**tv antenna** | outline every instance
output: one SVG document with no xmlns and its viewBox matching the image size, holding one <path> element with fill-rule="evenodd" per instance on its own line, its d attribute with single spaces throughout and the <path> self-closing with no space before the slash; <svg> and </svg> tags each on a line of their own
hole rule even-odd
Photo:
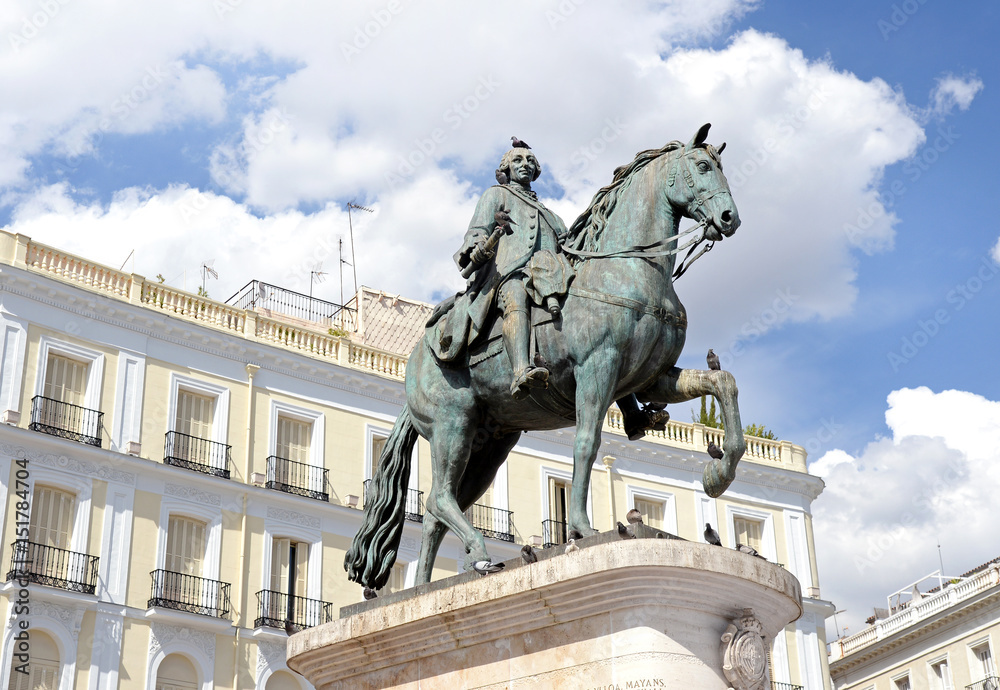
<svg viewBox="0 0 1000 690">
<path fill-rule="evenodd" d="M 322 262 L 318 262 L 310 272 L 310 290 L 309 295 L 312 299 L 313 289 L 313 282 L 322 283 L 325 279 L 326 273 L 322 269 Z"/>
<path fill-rule="evenodd" d="M 348 209 L 351 252 L 351 263 L 353 271 L 354 285 L 354 292 L 356 296 L 358 290 L 356 274 L 356 262 L 354 249 L 353 230 L 351 211 L 352 209 L 356 209 L 370 213 L 374 213 L 373 209 L 358 205 L 352 201 L 347 204 Z M 343 297 L 342 295 L 341 300 L 343 306 Z"/>
<path fill-rule="evenodd" d="M 213 269 L 215 259 L 211 259 L 202 263 L 201 268 L 203 281 L 202 284 L 202 293 L 207 294 L 206 286 L 207 280 L 209 276 L 215 279 L 219 279 L 219 274 Z"/>
</svg>

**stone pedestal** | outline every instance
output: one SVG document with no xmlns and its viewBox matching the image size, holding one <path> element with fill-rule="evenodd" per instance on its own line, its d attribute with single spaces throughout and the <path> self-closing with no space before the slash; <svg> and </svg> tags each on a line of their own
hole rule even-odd
<svg viewBox="0 0 1000 690">
<path fill-rule="evenodd" d="M 781 567 L 727 548 L 678 540 L 658 539 L 617 540 L 617 535 L 601 535 L 571 554 L 556 546 L 533 565 L 511 560 L 502 572 L 483 577 L 469 573 L 345 609 L 341 619 L 290 637 L 287 663 L 321 690 L 404 689 L 408 690 L 519 689 L 625 690 L 632 688 L 683 688 L 698 690 L 766 688 L 766 653 L 774 636 L 802 613 L 798 580 Z"/>
</svg>

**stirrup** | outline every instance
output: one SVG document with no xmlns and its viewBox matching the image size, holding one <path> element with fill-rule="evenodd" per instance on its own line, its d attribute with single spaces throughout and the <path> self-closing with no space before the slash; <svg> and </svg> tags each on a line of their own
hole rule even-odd
<svg viewBox="0 0 1000 690">
<path fill-rule="evenodd" d="M 534 387 L 538 387 L 543 388 L 547 387 L 547 380 L 550 372 L 544 367 L 526 367 L 515 378 L 510 387 L 511 395 L 517 400 L 525 398 L 529 393 L 529 388 Z"/>
</svg>

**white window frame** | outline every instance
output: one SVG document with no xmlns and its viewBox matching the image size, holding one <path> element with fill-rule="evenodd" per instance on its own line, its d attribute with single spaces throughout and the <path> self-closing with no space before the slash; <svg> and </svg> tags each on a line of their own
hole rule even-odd
<svg viewBox="0 0 1000 690">
<path fill-rule="evenodd" d="M 322 600 L 322 536 L 320 531 L 296 525 L 281 523 L 271 520 L 266 520 L 264 530 L 263 568 L 261 574 L 261 585 L 258 591 L 271 590 L 271 573 L 273 542 L 275 538 L 286 538 L 300 544 L 309 544 L 308 556 L 306 597 L 310 599 Z"/>
<path fill-rule="evenodd" d="M 805 515 L 799 512 L 790 512 L 784 510 L 786 534 L 787 564 L 788 569 L 799 581 L 804 589 L 812 586 L 815 581 L 812 575 L 812 571 L 808 548 Z"/>
<path fill-rule="evenodd" d="M 42 336 L 39 343 L 38 364 L 35 389 L 35 396 L 44 396 L 44 387 L 49 355 L 53 354 L 62 356 L 87 363 L 88 367 L 88 373 L 85 392 L 82 407 L 100 412 L 101 392 L 105 354 L 48 336 Z"/>
<path fill-rule="evenodd" d="M 224 386 L 213 384 L 200 380 L 172 373 L 170 380 L 170 388 L 167 421 L 167 431 L 175 431 L 179 391 L 182 390 L 215 398 L 215 403 L 213 413 L 212 438 L 208 440 L 227 445 L 230 396 L 230 389 Z"/>
<path fill-rule="evenodd" d="M 365 426 L 365 465 L 364 472 L 366 481 L 372 479 L 372 468 L 376 459 L 372 457 L 372 444 L 375 436 L 388 438 L 391 434 L 391 429 L 378 425 L 367 423 Z M 411 466 L 411 476 L 414 474 L 412 464 Z"/>
<path fill-rule="evenodd" d="M 981 667 L 981 662 L 975 652 L 976 649 L 985 645 L 989 649 L 991 658 L 994 665 L 994 671 L 997 671 L 997 661 L 992 644 L 990 636 L 986 635 L 975 640 L 967 643 L 967 647 L 969 660 L 969 669 L 975 668 L 980 674 L 985 674 L 985 670 L 979 670 Z"/>
<path fill-rule="evenodd" d="M 763 527 L 761 539 L 761 555 L 770 561 L 777 562 L 774 523 L 774 515 L 770 512 L 726 503 L 726 516 L 727 538 L 730 548 L 735 548 L 736 544 L 735 523 L 735 518 L 742 518 L 763 522 Z"/>
<path fill-rule="evenodd" d="M 271 402 L 270 421 L 269 456 L 275 456 L 277 449 L 277 429 L 279 416 L 293 419 L 311 424 L 311 430 L 309 456 L 308 464 L 318 467 L 325 467 L 325 416 L 322 412 L 273 400 Z"/>
<path fill-rule="evenodd" d="M 629 508 L 633 507 L 636 498 L 663 503 L 663 530 L 677 536 L 677 524 L 676 501 L 673 493 L 627 484 L 626 489 L 626 503 Z"/>
<path fill-rule="evenodd" d="M 945 686 L 944 690 L 955 690 L 954 674 L 952 673 L 952 669 L 948 653 L 944 653 L 927 661 L 928 687 L 934 687 L 933 684 L 936 678 L 934 667 L 944 663 L 947 669 L 949 686 Z"/>
<path fill-rule="evenodd" d="M 898 682 L 904 679 L 908 681 L 911 690 L 915 690 L 912 675 L 909 669 L 890 677 L 890 679 L 893 685 L 891 690 L 898 690 Z"/>
<path fill-rule="evenodd" d="M 119 350 L 117 378 L 115 386 L 115 406 L 112 430 L 112 449 L 124 453 L 129 442 L 141 442 L 142 413 L 145 369 L 146 360 L 144 356 Z"/>
<path fill-rule="evenodd" d="M 25 323 L 8 313 L 0 312 L 0 413 L 7 410 L 20 411 L 22 379 L 27 347 L 27 328 Z"/>
<path fill-rule="evenodd" d="M 34 492 L 38 483 L 74 494 L 75 498 L 74 518 L 69 550 L 78 553 L 86 553 L 90 527 L 92 488 L 92 480 L 32 464 L 31 470 L 31 483 L 32 501 L 34 501 Z"/>
<path fill-rule="evenodd" d="M 573 475 L 572 471 L 555 468 L 543 465 L 540 469 L 540 481 L 541 495 L 545 498 L 542 502 L 542 516 L 543 521 L 553 519 L 551 515 L 551 507 L 549 504 L 549 483 L 550 479 L 555 479 L 567 481 L 571 484 Z M 589 521 L 593 524 L 592 500 L 593 496 L 593 492 L 588 492 L 587 503 L 586 508 Z"/>
<path fill-rule="evenodd" d="M 169 520 L 171 516 L 183 517 L 198 520 L 206 523 L 206 537 L 205 554 L 203 562 L 203 579 L 219 581 L 221 558 L 222 512 L 220 507 L 215 507 L 170 497 L 162 497 L 161 502 L 160 520 L 158 527 L 158 540 L 156 558 L 156 570 L 164 570 Z"/>
</svg>

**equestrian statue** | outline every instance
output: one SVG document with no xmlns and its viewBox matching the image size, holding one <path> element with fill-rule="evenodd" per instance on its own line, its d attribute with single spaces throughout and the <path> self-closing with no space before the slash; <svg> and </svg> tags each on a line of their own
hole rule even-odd
<svg viewBox="0 0 1000 690">
<path fill-rule="evenodd" d="M 632 162 L 616 169 L 612 183 L 598 191 L 588 208 L 569 228 L 538 200 L 530 185 L 542 172 L 536 157 L 520 139 L 502 158 L 495 185 L 483 193 L 455 261 L 468 283 L 465 290 L 437 306 L 408 360 L 405 379 L 407 400 L 386 443 L 365 500 L 363 522 L 344 560 L 349 578 L 375 591 L 387 583 L 402 535 L 411 453 L 418 436 L 426 438 L 431 447 L 432 485 L 426 499 L 416 583 L 429 583 L 437 550 L 450 528 L 464 543 L 466 569 L 490 560 L 483 537 L 463 513 L 486 491 L 523 431 L 576 427 L 567 529 L 594 535 L 586 510 L 591 469 L 598 453 L 603 423 L 611 403 L 618 402 L 629 438 L 638 438 L 649 428 L 664 428 L 667 406 L 712 394 L 720 403 L 724 433 L 722 458 L 711 458 L 702 475 L 705 493 L 719 497 L 732 482 L 745 449 L 734 378 L 728 371 L 681 369 L 675 366 L 685 341 L 687 317 L 672 284 L 692 261 L 740 227 L 740 219 L 719 159 L 725 144 L 717 148 L 707 143 L 708 123 L 686 144 L 675 140 L 662 148 L 639 152 Z M 696 226 L 680 231 L 683 217 L 694 219 Z"/>
</svg>

